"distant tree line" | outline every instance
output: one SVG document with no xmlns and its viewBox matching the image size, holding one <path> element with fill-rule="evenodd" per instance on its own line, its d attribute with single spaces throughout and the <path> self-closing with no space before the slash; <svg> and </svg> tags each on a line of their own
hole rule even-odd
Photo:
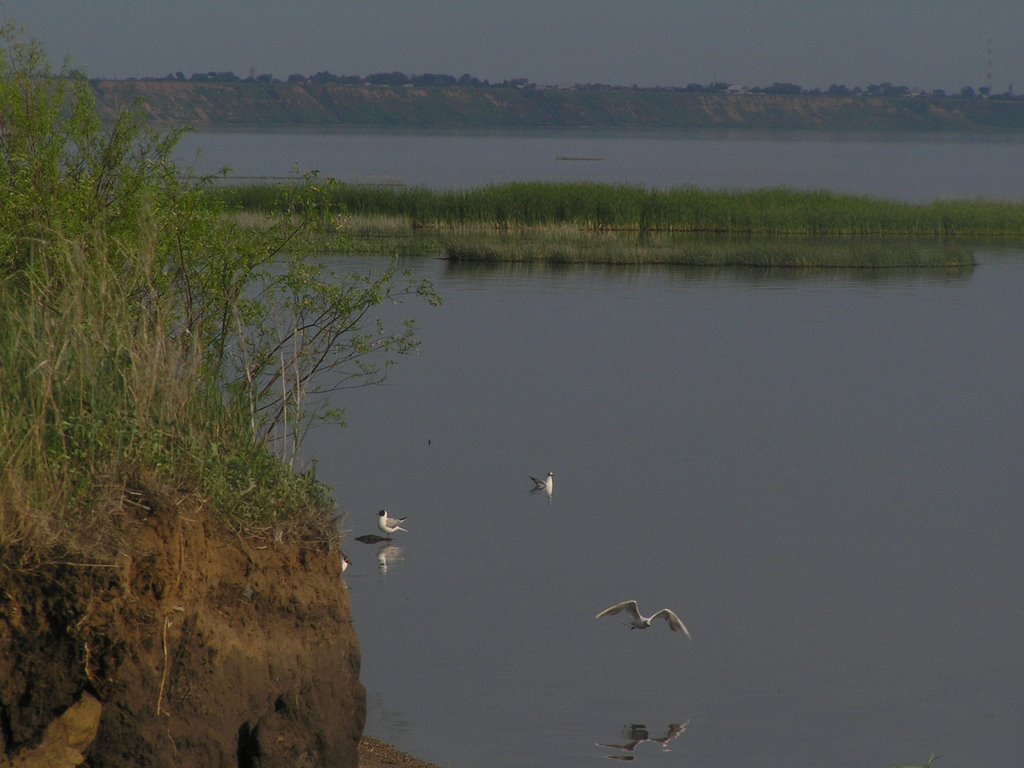
<svg viewBox="0 0 1024 768">
<path fill-rule="evenodd" d="M 952 94 L 940 89 L 930 91 L 887 82 L 851 87 L 841 84 L 833 84 L 826 89 L 806 89 L 792 82 L 775 82 L 767 86 L 745 86 L 717 81 L 706 84 L 690 83 L 685 86 L 659 86 L 655 87 L 615 86 L 598 83 L 559 85 L 539 85 L 525 78 L 515 78 L 494 82 L 464 74 L 458 77 L 446 74 L 427 73 L 410 75 L 398 71 L 374 73 L 367 75 L 336 75 L 326 70 L 311 75 L 291 74 L 283 82 L 294 84 L 331 84 L 429 88 L 469 87 L 474 88 L 516 88 L 520 89 L 553 88 L 578 90 L 621 89 L 700 93 L 752 93 L 786 95 L 825 95 L 839 97 L 856 97 L 861 96 L 910 98 L 919 97 L 976 99 L 1021 99 L 1014 93 L 1012 84 L 1004 93 L 993 93 L 988 86 L 981 87 L 965 86 Z M 161 77 L 143 78 L 141 80 L 237 83 L 279 83 L 283 81 L 270 74 L 257 74 L 253 71 L 243 78 L 232 72 L 197 72 L 187 76 L 181 71 Z"/>
<path fill-rule="evenodd" d="M 243 82 L 274 83 L 304 83 L 390 86 L 437 87 L 505 87 L 532 88 L 536 85 L 525 78 L 515 78 L 494 83 L 465 74 L 457 77 L 451 75 L 427 73 L 411 76 L 401 72 L 374 73 L 366 76 L 354 75 L 337 75 L 327 71 L 318 72 L 312 75 L 296 74 L 289 75 L 284 82 L 270 74 L 256 74 L 252 72 L 244 78 L 231 71 L 219 71 L 197 72 L 187 76 L 182 71 L 160 77 L 128 78 L 128 80 L 239 83 Z"/>
</svg>

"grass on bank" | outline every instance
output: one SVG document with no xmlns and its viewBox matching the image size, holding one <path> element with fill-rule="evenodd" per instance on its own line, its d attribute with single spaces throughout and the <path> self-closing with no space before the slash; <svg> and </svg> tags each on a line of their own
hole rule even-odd
<svg viewBox="0 0 1024 768">
<path fill-rule="evenodd" d="M 111 125 L 101 124 L 88 82 L 67 70 L 51 71 L 39 44 L 8 25 L 0 29 L 0 186 L 6 191 L 0 198 L 0 551 L 5 566 L 52 560 L 109 562 L 116 555 L 126 520 L 147 492 L 197 495 L 225 524 L 252 535 L 293 535 L 334 543 L 338 536 L 332 500 L 312 471 L 302 471 L 301 444 L 306 430 L 317 421 L 340 421 L 343 413 L 327 399 L 335 390 L 380 382 L 394 358 L 417 347 L 410 324 L 395 330 L 376 319 L 376 307 L 409 297 L 438 302 L 429 284 L 399 277 L 393 265 L 371 275 L 336 275 L 291 246 L 323 224 L 316 184 L 291 189 L 281 213 L 261 218 L 261 226 L 239 227 L 203 189 L 210 180 L 181 178 L 171 156 L 177 137 L 150 130 L 140 110 L 124 110 Z"/>
<path fill-rule="evenodd" d="M 27 285 L 8 277 L 0 286 L 0 372 L 4 389 L 0 404 L 0 547 L 15 547 L 33 553 L 59 552 L 70 558 L 104 559 L 117 549 L 124 506 L 142 488 L 182 489 L 203 496 L 222 518 L 238 528 L 251 531 L 277 526 L 330 536 L 326 524 L 333 513 L 329 494 L 310 476 L 298 475 L 254 438 L 245 414 L 227 405 L 217 381 L 209 375 L 200 340 L 183 333 L 173 304 L 154 297 L 140 305 L 138 274 L 99 248 L 82 248 L 79 241 L 54 242 L 47 256 L 57 280 L 32 275 Z"/>
</svg>

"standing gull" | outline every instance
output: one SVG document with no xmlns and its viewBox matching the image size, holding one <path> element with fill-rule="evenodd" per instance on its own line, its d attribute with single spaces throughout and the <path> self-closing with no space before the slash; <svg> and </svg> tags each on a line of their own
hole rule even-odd
<svg viewBox="0 0 1024 768">
<path fill-rule="evenodd" d="M 631 629 L 644 629 L 651 626 L 652 621 L 660 617 L 664 617 L 673 631 L 682 631 L 687 637 L 692 639 L 689 631 L 677 615 L 670 609 L 664 608 L 656 612 L 651 617 L 644 617 L 639 611 L 636 600 L 629 600 L 609 607 L 597 614 L 595 618 L 601 618 L 605 616 L 618 614 L 623 611 L 627 612 L 633 617 L 629 623 Z"/>
<path fill-rule="evenodd" d="M 397 531 L 407 531 L 400 525 L 407 519 L 406 517 L 396 518 L 388 517 L 387 510 L 381 509 L 378 514 L 378 526 L 381 531 L 387 535 L 393 534 Z"/>
</svg>

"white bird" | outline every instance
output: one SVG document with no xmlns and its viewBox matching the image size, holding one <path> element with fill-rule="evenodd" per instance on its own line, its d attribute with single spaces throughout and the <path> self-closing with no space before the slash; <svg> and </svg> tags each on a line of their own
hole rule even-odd
<svg viewBox="0 0 1024 768">
<path fill-rule="evenodd" d="M 661 738 L 652 738 L 649 740 L 658 743 L 664 750 L 669 752 L 668 743 L 679 737 L 683 733 L 685 732 L 688 726 L 688 721 L 681 723 L 669 723 L 665 736 Z"/>
<path fill-rule="evenodd" d="M 644 617 L 639 611 L 636 600 L 628 600 L 609 607 L 597 614 L 595 618 L 618 614 L 623 611 L 627 612 L 633 617 L 629 623 L 631 629 L 644 629 L 650 627 L 653 621 L 660 617 L 664 617 L 668 623 L 671 630 L 683 632 L 687 637 L 692 639 L 689 631 L 677 615 L 670 609 L 664 608 L 656 612 L 651 617 Z"/>
<path fill-rule="evenodd" d="M 378 512 L 378 527 L 384 533 L 389 535 L 399 531 L 408 531 L 400 525 L 407 519 L 406 517 L 396 518 L 388 517 L 387 510 L 383 509 Z"/>
<path fill-rule="evenodd" d="M 553 482 L 554 472 L 549 471 L 545 479 L 539 479 L 530 475 L 530 479 L 535 483 L 534 491 L 544 490 L 548 496 L 551 496 L 553 492 Z"/>
<path fill-rule="evenodd" d="M 343 573 L 347 570 L 351 562 L 350 560 L 344 552 L 341 552 L 341 561 L 342 559 L 341 569 Z"/>
</svg>

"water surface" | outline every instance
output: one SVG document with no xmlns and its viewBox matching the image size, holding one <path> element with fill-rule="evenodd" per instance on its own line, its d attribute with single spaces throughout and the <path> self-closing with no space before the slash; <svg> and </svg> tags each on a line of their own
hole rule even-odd
<svg viewBox="0 0 1024 768">
<path fill-rule="evenodd" d="M 346 514 L 349 583 L 369 702 L 367 732 L 450 768 L 493 766 L 594 766 L 616 757 L 656 765 L 860 768 L 922 762 L 935 751 L 941 768 L 1018 765 L 1024 750 L 1024 560 L 1020 555 L 1024 534 L 1024 344 L 1024 252 L 991 248 L 977 252 L 978 267 L 958 273 L 723 271 L 652 268 L 454 268 L 430 259 L 407 264 L 435 281 L 445 305 L 389 307 L 388 318 L 416 317 L 423 348 L 395 367 L 387 385 L 342 393 L 336 404 L 348 409 L 347 431 L 315 430 L 307 446 Z M 463 187 L 513 180 L 590 180 L 658 186 L 819 188 L 917 201 L 948 197 L 1024 199 L 1024 143 L 924 139 L 903 141 L 667 138 L 663 137 L 208 134 L 189 137 L 180 151 L 207 171 L 228 164 L 241 176 L 288 176 L 295 167 L 344 180 Z M 659 626 L 637 633 L 595 613 L 628 597 L 649 611 L 672 606 L 694 633 L 692 642 Z M 408 530 L 388 548 L 358 543 L 382 507 L 409 517 Z M 600 744 L 629 744 L 643 724 L 653 738 L 686 729 L 665 745 L 642 741 L 632 752 Z M 529 475 L 557 474 L 553 498 L 530 493 Z M 339 261 L 339 268 L 381 269 L 381 260 Z"/>
<path fill-rule="evenodd" d="M 798 189 L 822 189 L 920 202 L 952 198 L 1024 199 L 1024 141 L 990 141 L 943 137 L 913 137 L 897 140 L 809 136 L 736 138 L 599 135 L 580 133 L 523 135 L 491 134 L 378 134 L 343 133 L 210 133 L 185 136 L 177 156 L 201 172 L 212 172 L 226 165 L 241 177 L 295 177 L 297 173 L 312 171 L 347 182 L 397 184 L 438 188 L 465 188 L 519 180 L 588 181 L 662 188 L 690 185 L 712 189 L 786 186 Z"/>
<path fill-rule="evenodd" d="M 396 367 L 388 385 L 345 394 L 349 429 L 315 433 L 309 446 L 346 512 L 350 536 L 373 532 L 378 508 L 410 519 L 391 552 L 348 540 L 349 579 L 370 707 L 367 732 L 449 767 L 595 765 L 616 754 L 652 764 L 858 767 L 922 761 L 934 750 L 945 766 L 1014 765 L 1024 751 L 1024 610 L 1023 517 L 1024 349 L 1014 338 L 1024 323 L 1024 253 L 980 253 L 978 268 L 955 278 L 926 273 L 867 280 L 857 273 L 816 274 L 650 269 L 464 270 L 425 260 L 411 265 L 434 280 L 447 301 L 441 309 L 397 308 L 419 318 L 422 350 Z M 628 597 L 648 609 L 675 608 L 693 632 L 692 642 L 659 626 L 637 633 L 595 613 Z M 666 751 L 649 741 L 631 753 L 597 745 L 626 742 L 632 723 L 663 736 L 672 722 L 687 725 Z M 556 472 L 554 497 L 532 494 L 528 475 Z"/>
</svg>

